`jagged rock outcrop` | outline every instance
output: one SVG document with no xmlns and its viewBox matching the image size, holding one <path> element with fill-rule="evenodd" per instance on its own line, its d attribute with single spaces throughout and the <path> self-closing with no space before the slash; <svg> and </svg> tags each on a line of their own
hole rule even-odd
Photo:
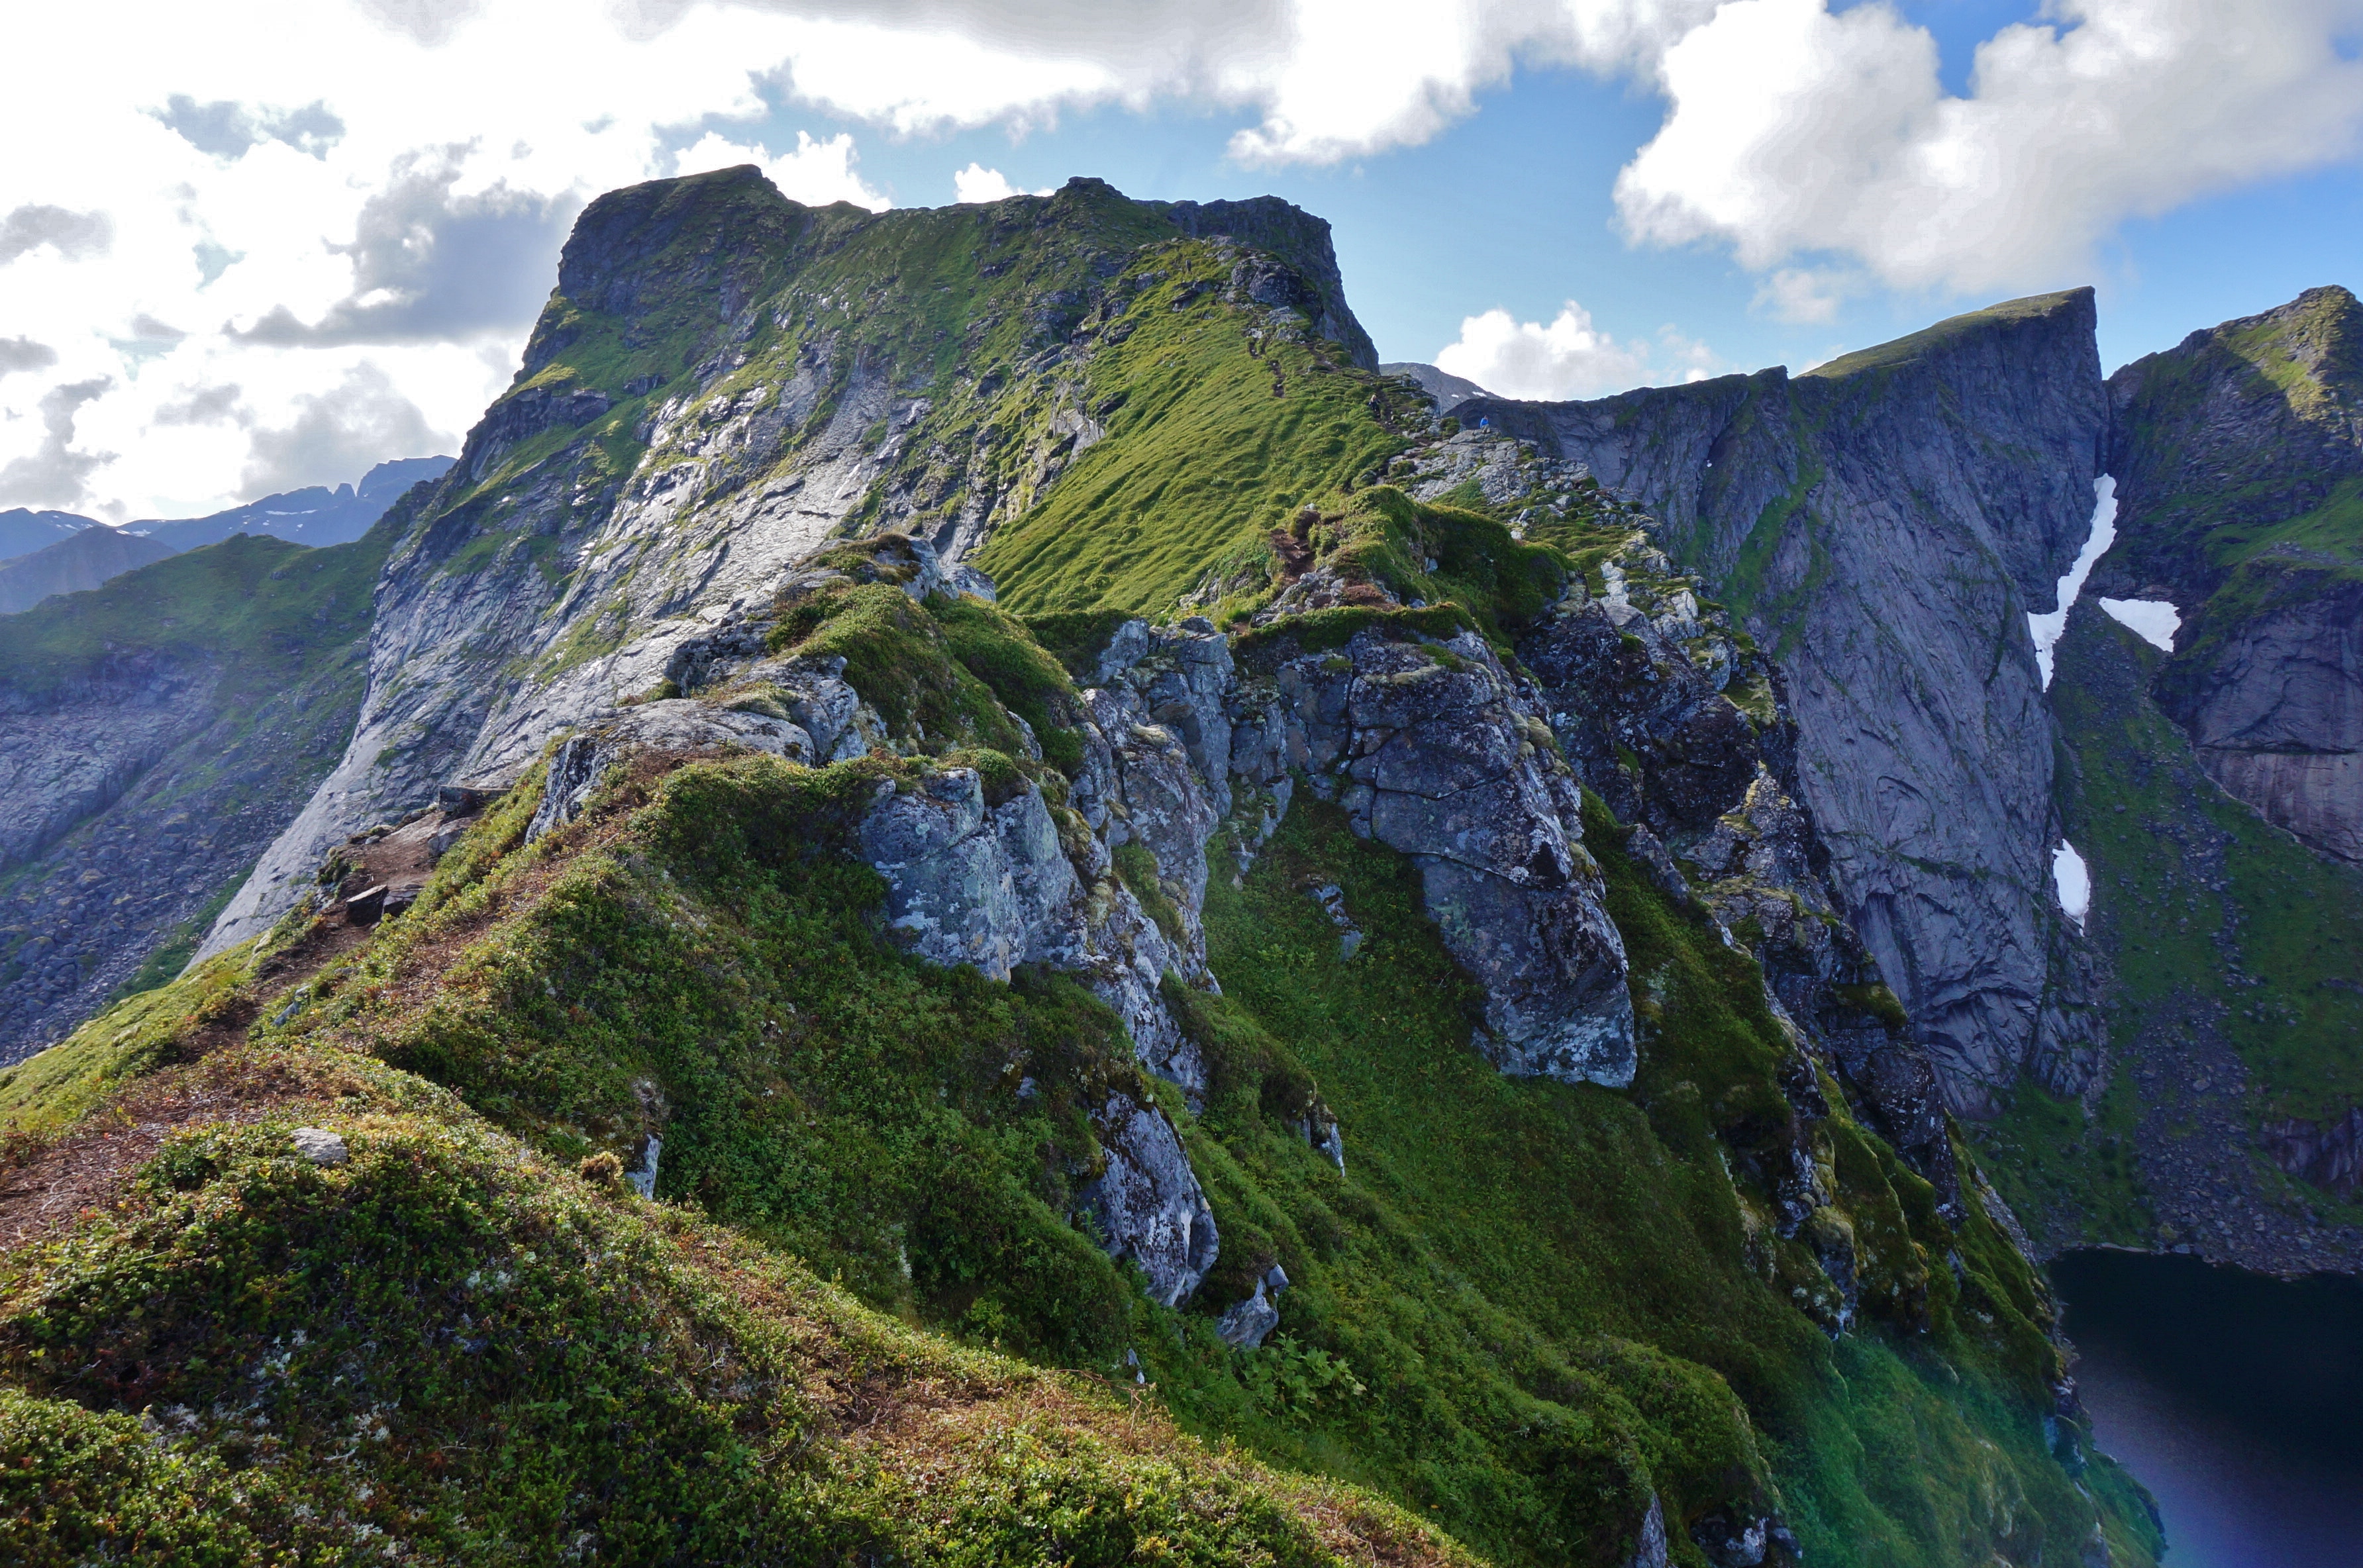
<svg viewBox="0 0 2363 1568">
<path fill-rule="evenodd" d="M 2342 1117 L 2323 1122 L 2290 1120 L 2269 1123 L 2260 1130 L 2265 1149 L 2282 1170 L 2331 1192 L 2351 1198 L 2363 1184 L 2363 1108 L 2352 1108 Z"/>
<path fill-rule="evenodd" d="M 1281 620 L 1266 628 L 1275 642 L 1238 696 L 1233 765 L 1243 778 L 1270 789 L 1301 772 L 1312 790 L 1342 805 L 1356 832 L 1407 855 L 1420 869 L 1427 908 L 1452 953 L 1486 988 L 1484 1050 L 1505 1072 L 1622 1087 L 1633 1081 L 1634 1026 L 1623 943 L 1605 912 L 1598 867 L 1581 845 L 1581 801 L 1563 761 L 1532 732 L 1548 728 L 1481 638 L 1470 633 L 1427 640 L 1366 628 L 1335 651 L 1296 651 Z"/>
<path fill-rule="evenodd" d="M 1150 1297 L 1168 1307 L 1178 1304 L 1195 1289 L 1217 1258 L 1219 1239 L 1213 1214 L 1170 1121 L 1159 1111 L 1119 1097 L 1094 1117 L 1094 1129 L 1107 1161 L 1104 1171 L 1081 1196 L 1111 1253 L 1136 1262 L 1145 1275 Z"/>
<path fill-rule="evenodd" d="M 2350 862 L 2363 863 L 2363 580 L 2306 580 L 2317 575 L 2291 570 L 2282 577 L 2283 602 L 2236 620 L 2227 609 L 2213 640 L 2195 650 L 2194 668 L 2177 668 L 2163 683 L 2169 711 L 2190 734 L 2202 767 L 2215 782 L 2313 846 Z"/>
<path fill-rule="evenodd" d="M 1574 404 L 1470 401 L 1456 414 L 1531 440 L 1654 516 L 1653 540 L 1704 580 L 1781 664 L 1798 727 L 1797 787 L 1831 853 L 1829 875 L 1856 928 L 1901 999 L 1956 1110 L 1985 1113 L 2028 1066 L 2078 1089 L 2095 1061 L 2088 1009 L 2050 1006 L 2058 913 L 2050 883 L 2052 747 L 2047 713 L 2024 614 L 2051 605 L 2054 583 L 2084 542 L 2109 415 L 2093 342 L 2093 299 L 2088 289 L 2001 305 L 1792 378 L 1780 370 Z"/>
</svg>

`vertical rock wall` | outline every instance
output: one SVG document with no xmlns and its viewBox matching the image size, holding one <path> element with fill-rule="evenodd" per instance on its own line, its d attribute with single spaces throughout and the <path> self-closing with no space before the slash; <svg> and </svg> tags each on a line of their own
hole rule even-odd
<svg viewBox="0 0 2363 1568">
<path fill-rule="evenodd" d="M 2053 585 L 2082 544 L 2107 425 L 2090 290 L 2000 305 L 1792 379 L 1778 370 L 1578 404 L 1468 403 L 1456 414 L 1534 440 L 1656 514 L 1658 543 L 1729 603 L 1782 668 L 1798 727 L 1797 783 L 1831 855 L 1830 876 L 1850 918 L 1907 1008 L 1954 1110 L 1984 1114 L 2024 1069 L 2080 1089 L 2097 1059 L 2096 1030 L 2050 881 L 2052 728 L 2024 617 L 2052 606 Z"/>
</svg>

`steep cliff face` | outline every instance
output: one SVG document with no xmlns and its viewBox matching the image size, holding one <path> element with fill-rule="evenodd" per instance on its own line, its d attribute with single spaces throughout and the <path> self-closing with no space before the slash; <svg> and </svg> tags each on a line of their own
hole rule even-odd
<svg viewBox="0 0 2363 1568">
<path fill-rule="evenodd" d="M 2101 592 L 2176 602 L 2183 614 L 2174 658 L 2160 674 L 2158 698 L 2191 737 L 2210 778 L 2321 851 L 2363 862 L 2363 306 L 2344 288 L 2312 289 L 2280 309 L 2193 334 L 2174 349 L 2127 364 L 2109 381 L 2114 414 L 2109 464 L 2119 481 L 2121 545 L 2102 559 L 2094 580 Z"/>
<path fill-rule="evenodd" d="M 1979 1135 L 2040 1249 L 2095 1244 L 2185 1248 L 2216 1260 L 2281 1275 L 2363 1268 L 2363 1227 L 2340 1202 L 2347 1110 L 2363 1102 L 2363 990 L 2356 985 L 2357 955 L 2363 954 L 2363 872 L 2299 842 L 2213 783 L 2201 752 L 2152 694 L 2175 662 L 2088 602 L 2072 613 L 2051 690 L 2064 745 L 2059 794 L 2066 834 L 2090 868 L 2088 930 L 2109 979 L 2112 1074 L 2083 1107 L 2026 1088 L 2007 1115 Z"/>
<path fill-rule="evenodd" d="M 1464 403 L 1457 415 L 1535 439 L 1657 516 L 1656 540 L 1731 604 L 1783 669 L 1798 724 L 1798 786 L 1828 845 L 1836 889 L 1936 1064 L 1947 1099 L 1958 1111 L 1991 1114 L 2024 1070 L 2069 1089 L 2086 1085 L 2099 1055 L 2090 979 L 2050 885 L 2052 739 L 2025 613 L 2052 608 L 2054 584 L 2085 540 L 2108 418 L 2095 348 L 2090 290 L 2002 304 L 1792 378 L 1778 370 L 1576 404 Z"/>
<path fill-rule="evenodd" d="M 1198 470 L 1201 505 L 1118 584 L 1104 555 L 1093 568 L 1101 600 L 1170 599 L 1205 560 L 1247 536 L 1275 487 L 1352 473 L 1386 437 L 1337 373 L 1371 359 L 1339 291 L 1325 224 L 1279 203 L 1134 204 L 1099 182 L 1075 181 L 1053 197 L 874 216 L 851 207 L 804 208 L 745 169 L 613 193 L 583 213 L 513 391 L 495 403 L 389 558 L 372 633 L 370 691 L 349 753 L 223 917 L 209 951 L 254 934 L 287 908 L 327 848 L 366 823 L 417 807 L 452 778 L 510 780 L 557 734 L 663 684 L 676 649 L 764 601 L 786 565 L 832 534 L 904 525 L 958 558 L 1026 516 L 1050 546 L 1099 527 L 1137 528 L 1130 497 L 1062 474 L 1124 472 L 1125 456 L 1174 442 L 1233 458 Z M 1054 489 L 1075 495 L 1061 512 L 1039 504 Z M 1273 436 L 1244 446 L 1224 422 Z"/>
<path fill-rule="evenodd" d="M 0 792 L 11 808 L 0 829 L 0 1062 L 13 1061 L 66 1034 L 119 988 L 169 979 L 261 852 L 293 818 L 346 743 L 361 695 L 361 657 L 381 544 L 361 543 L 316 552 L 271 540 L 238 539 L 157 563 L 0 622 Z"/>
</svg>

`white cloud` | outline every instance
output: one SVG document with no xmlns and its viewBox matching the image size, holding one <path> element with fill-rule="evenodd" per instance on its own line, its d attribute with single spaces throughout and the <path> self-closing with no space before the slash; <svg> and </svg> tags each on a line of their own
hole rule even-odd
<svg viewBox="0 0 2363 1568">
<path fill-rule="evenodd" d="M 807 205 L 821 206 L 842 201 L 880 212 L 893 205 L 891 198 L 869 186 L 854 169 L 859 157 L 850 133 L 842 133 L 820 141 L 800 129 L 794 150 L 774 157 L 763 146 L 735 143 L 710 130 L 700 141 L 676 154 L 674 173 L 689 174 L 747 164 L 758 165 L 784 195 Z"/>
<path fill-rule="evenodd" d="M 961 204 L 989 203 L 1022 194 L 1048 196 L 1056 187 L 1026 192 L 1015 187 L 998 169 L 988 168 L 972 160 L 967 167 L 954 172 L 955 202 Z"/>
<path fill-rule="evenodd" d="M 1567 399 L 1621 390 L 1642 381 L 1650 359 L 1646 343 L 1620 342 L 1596 328 L 1588 311 L 1570 300 L 1549 324 L 1521 322 L 1500 307 L 1463 319 L 1459 338 L 1437 352 L 1434 363 L 1446 372 L 1470 380 L 1503 397 L 1528 399 Z"/>
<path fill-rule="evenodd" d="M 2354 156 L 2363 124 L 2363 63 L 2344 58 L 2339 42 L 2363 22 L 2358 0 L 2247 0 L 2234 11 L 2216 0 L 2053 0 L 2045 21 L 2005 27 L 1978 49 L 1969 97 L 1942 92 L 1934 39 L 1879 2 L 1832 14 L 1825 0 L 1735 0 L 1665 51 L 1659 72 L 1671 108 L 1661 129 L 1620 174 L 1615 197 L 1628 233 L 1651 243 L 1725 242 L 1751 270 L 1823 251 L 1856 257 L 1886 284 L 1974 293 L 2058 282 L 2088 267 L 2094 246 L 2130 216 L 2158 214 L 2213 192 Z M 1777 281 L 1769 303 L 1814 312 L 1826 295 Z"/>
<path fill-rule="evenodd" d="M 0 94 L 0 144 L 39 152 L 0 161 L 0 470 L 132 516 L 222 504 L 270 463 L 259 433 L 296 429 L 314 399 L 381 373 L 421 421 L 363 421 L 360 430 L 461 432 L 506 380 L 572 213 L 598 191 L 687 169 L 752 160 L 797 200 L 888 204 L 860 170 L 859 128 L 772 150 L 754 130 L 787 101 L 905 135 L 998 124 L 1018 132 L 1079 111 L 1184 103 L 1233 116 L 1233 156 L 1250 162 L 1333 162 L 1433 138 L 1520 69 L 1575 67 L 1666 95 L 1665 123 L 1618 181 L 1622 220 L 1641 242 L 1725 244 L 1766 279 L 1758 308 L 1791 320 L 1828 321 L 1847 289 L 1877 283 L 1969 291 L 2067 281 L 2117 223 L 2229 185 L 2353 155 L 2363 117 L 2363 65 L 2341 59 L 2335 39 L 2363 25 L 2361 0 L 2052 0 L 2047 22 L 2004 28 L 1981 48 L 1969 97 L 1944 94 L 1928 36 L 1879 0 L 1831 13 L 1828 0 L 617 0 L 553 18 L 547 0 L 235 0 L 217 7 L 120 0 L 109 6 L 23 7 L 9 19 L 15 58 L 37 61 Z M 1553 393 L 1714 371 L 1713 356 L 1661 339 L 1611 340 L 1578 311 L 1544 325 L 1474 316 L 1453 350 L 1479 379 Z M 963 200 L 1000 176 L 976 164 L 954 178 Z M 174 340 L 133 329 L 141 315 L 187 334 Z"/>
<path fill-rule="evenodd" d="M 1829 269 L 1781 268 L 1762 281 L 1753 301 L 1754 307 L 1782 322 L 1800 325 L 1816 325 L 1833 322 L 1846 296 L 1859 291 L 1858 281 Z"/>
</svg>

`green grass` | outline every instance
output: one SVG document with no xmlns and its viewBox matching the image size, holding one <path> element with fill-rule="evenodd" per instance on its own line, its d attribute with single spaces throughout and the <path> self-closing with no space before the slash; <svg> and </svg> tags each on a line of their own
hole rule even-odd
<svg viewBox="0 0 2363 1568">
<path fill-rule="evenodd" d="M 278 691 L 310 655 L 350 642 L 368 629 L 372 587 L 394 530 L 383 523 L 358 542 L 314 549 L 270 536 L 239 536 L 124 573 L 95 591 L 55 597 L 32 610 L 0 618 L 0 662 L 14 690 L 37 701 L 99 677 L 105 666 L 143 653 L 223 670 L 225 697 L 259 701 Z"/>
<path fill-rule="evenodd" d="M 2363 873 L 2314 855 L 2205 779 L 2184 737 L 2147 694 L 2162 656 L 2117 624 L 2094 616 L 2064 643 L 2054 698 L 2081 775 L 2081 788 L 2068 806 L 2068 833 L 2092 868 L 2096 904 L 2109 916 L 2099 931 L 2119 979 L 2118 1031 L 2148 1027 L 2181 996 L 2222 1005 L 2219 1026 L 2255 1077 L 2258 1116 L 2325 1118 L 2363 1100 L 2363 997 L 2345 988 L 2363 963 Z M 2205 887 L 2179 844 L 2221 839 L 2227 892 Z"/>
<path fill-rule="evenodd" d="M 2014 1210 L 2030 1219 L 2046 1219 L 2048 1233 L 2071 1237 L 2076 1244 L 2148 1247 L 2157 1242 L 2157 1220 L 2138 1175 L 2138 1091 L 2127 1073 L 2121 1070 L 2090 1115 L 2080 1101 L 2053 1094 L 2029 1078 L 2019 1081 L 2002 1115 L 1976 1128 L 1975 1140 L 1996 1186 Z"/>
<path fill-rule="evenodd" d="M 38 1136 L 52 1132 L 77 1120 L 126 1084 L 180 1058 L 182 1042 L 199 1027 L 239 1016 L 235 1010 L 252 966 L 254 943 L 223 952 L 176 982 L 139 993 L 98 1014 L 64 1041 L 0 1072 L 0 1135 Z"/>
<path fill-rule="evenodd" d="M 1555 1469 L 1647 1478 L 1691 1518 L 1753 1486 L 1782 1501 L 1814 1562 L 1952 1562 L 1959 1542 L 2008 1530 L 1990 1500 L 2014 1496 L 2067 1540 L 2092 1517 L 2040 1442 L 2035 1413 L 2050 1354 L 2036 1324 L 2032 1276 L 1981 1220 L 1948 1240 L 1926 1188 L 1874 1138 L 1843 1120 L 1824 1124 L 1825 1144 L 1863 1259 L 1866 1297 L 1882 1300 L 1889 1319 L 1834 1345 L 1788 1300 L 1790 1287 L 1828 1286 L 1804 1249 L 1768 1238 L 1747 1157 L 1786 1111 L 1774 1076 L 1783 1051 L 1749 965 L 1670 908 L 1625 863 L 1612 831 L 1593 831 L 1652 1027 L 1636 1094 L 1501 1078 L 1469 1044 L 1478 1000 L 1425 919 L 1415 870 L 1316 805 L 1299 805 L 1237 891 L 1216 879 L 1207 900 L 1210 960 L 1226 991 L 1197 1021 L 1215 1079 L 1192 1154 L 1210 1177 L 1228 1264 L 1248 1274 L 1276 1259 L 1293 1279 L 1275 1350 L 1239 1359 L 1193 1340 L 1158 1368 L 1176 1409 L 1196 1430 L 1237 1435 L 1261 1454 L 1384 1487 L 1504 1562 L 1603 1561 L 1634 1479 L 1587 1496 L 1557 1486 Z M 1336 1173 L 1289 1124 L 1314 1093 L 1344 1125 L 1348 1175 Z M 1329 919 L 1303 889 L 1336 880 L 1367 942 L 1343 963 Z M 2112 1514 L 2111 1536 L 2137 1562 L 2142 1527 Z M 1927 1260 L 1955 1247 L 1969 1262 L 1966 1286 Z"/>
<path fill-rule="evenodd" d="M 1881 345 L 1846 354 L 1803 373 L 1804 377 L 1834 380 L 1895 369 L 1912 363 L 2000 323 L 2041 319 L 2067 306 L 2079 291 L 2066 291 L 2009 301 L 1947 319 L 1930 327 Z"/>
<path fill-rule="evenodd" d="M 1121 344 L 1101 349 L 1089 363 L 1087 396 L 1093 407 L 1106 406 L 1107 438 L 1077 458 L 1048 495 L 996 533 L 978 559 L 1013 611 L 1027 616 L 1110 609 L 1160 618 L 1209 575 L 1210 566 L 1253 546 L 1305 504 L 1332 507 L 1356 477 L 1382 465 L 1404 444 L 1373 417 L 1369 406 L 1380 379 L 1351 370 L 1335 346 L 1317 341 L 1275 344 L 1250 354 L 1248 314 L 1210 298 L 1175 309 L 1186 288 L 1223 279 L 1228 268 L 1207 244 L 1189 240 L 1158 248 L 1135 265 L 1162 280 L 1137 293 L 1126 315 L 1138 326 Z"/>
</svg>

